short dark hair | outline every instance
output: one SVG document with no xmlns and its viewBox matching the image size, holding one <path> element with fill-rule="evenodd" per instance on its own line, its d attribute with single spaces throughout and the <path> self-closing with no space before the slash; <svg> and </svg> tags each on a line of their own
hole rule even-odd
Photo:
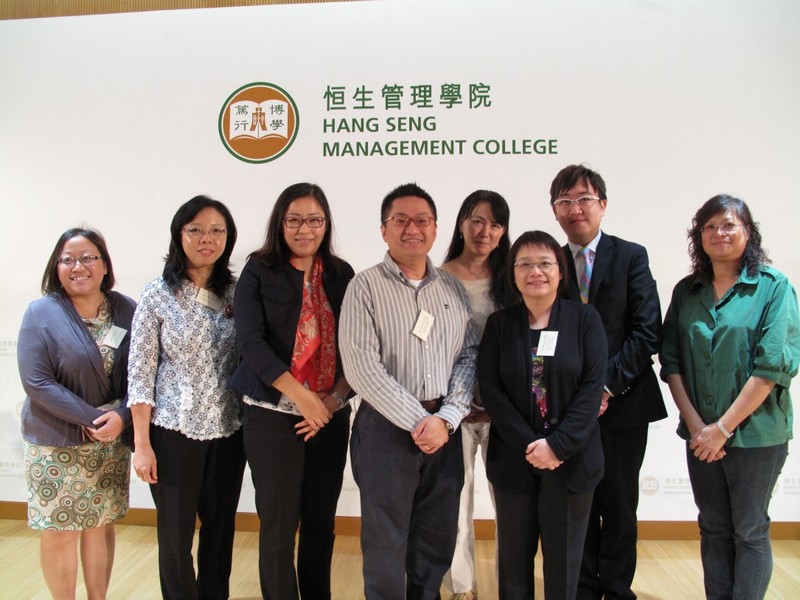
<svg viewBox="0 0 800 600">
<path fill-rule="evenodd" d="M 58 276 L 59 259 L 65 245 L 70 240 L 77 237 L 83 237 L 96 246 L 105 264 L 107 272 L 102 281 L 100 289 L 104 293 L 109 291 L 113 288 L 115 281 L 112 262 L 103 235 L 97 230 L 84 227 L 77 227 L 66 230 L 59 238 L 47 263 L 41 283 L 41 290 L 44 295 L 55 294 L 62 296 L 67 296 Z"/>
<path fill-rule="evenodd" d="M 333 220 L 329 203 L 325 194 L 321 187 L 312 183 L 296 183 L 283 190 L 274 205 L 268 222 L 265 242 L 259 249 L 250 254 L 250 258 L 254 258 L 267 266 L 278 268 L 283 268 L 289 264 L 291 252 L 286 242 L 283 230 L 283 220 L 291 203 L 300 198 L 311 196 L 318 202 L 323 211 L 327 225 L 319 250 L 325 265 L 330 266 L 338 273 L 342 262 L 333 252 Z"/>
<path fill-rule="evenodd" d="M 517 300 L 521 300 L 521 295 L 515 284 L 514 271 L 514 265 L 517 255 L 522 247 L 530 245 L 543 247 L 553 252 L 559 268 L 561 276 L 559 284 L 558 293 L 562 294 L 566 287 L 566 282 L 569 272 L 567 268 L 567 260 L 562 247 L 549 233 L 538 230 L 526 232 L 519 236 L 512 246 L 509 252 L 506 265 L 507 284 Z"/>
<path fill-rule="evenodd" d="M 506 288 L 505 265 L 510 246 L 510 240 L 508 228 L 510 219 L 510 210 L 507 202 L 499 193 L 487 190 L 476 190 L 467 196 L 462 203 L 457 216 L 451 241 L 444 262 L 450 262 L 462 254 L 465 242 L 460 229 L 464 221 L 471 217 L 480 203 L 488 203 L 494 220 L 506 229 L 495 248 L 489 256 L 489 263 L 491 279 L 490 295 L 496 307 L 502 307 L 507 303 L 509 294 Z"/>
<path fill-rule="evenodd" d="M 606 189 L 606 185 L 601 175 L 584 164 L 578 165 L 570 165 L 562 169 L 556 176 L 551 185 L 550 192 L 550 202 L 552 206 L 560 195 L 568 191 L 581 182 L 591 185 L 596 191 L 601 200 L 607 200 Z"/>
<path fill-rule="evenodd" d="M 385 196 L 381 205 L 381 223 L 383 224 L 387 218 L 394 200 L 404 197 L 418 197 L 426 200 L 432 212 L 435 223 L 438 219 L 437 210 L 434 202 L 432 198 L 428 193 L 415 183 L 407 183 L 399 186 L 394 189 Z"/>
<path fill-rule="evenodd" d="M 173 218 L 170 228 L 171 239 L 162 276 L 170 288 L 174 293 L 181 286 L 182 282 L 189 279 L 187 271 L 187 259 L 183 246 L 182 239 L 183 227 L 192 221 L 200 211 L 206 208 L 211 208 L 220 212 L 225 220 L 227 232 L 225 248 L 218 260 L 214 263 L 211 276 L 206 287 L 218 296 L 223 297 L 227 288 L 234 280 L 233 274 L 230 268 L 230 260 L 237 238 L 237 230 L 231 213 L 223 203 L 203 195 L 197 195 L 179 207 Z"/>
<path fill-rule="evenodd" d="M 760 265 L 771 263 L 762 245 L 762 239 L 758 225 L 753 219 L 747 204 L 741 199 L 725 194 L 720 194 L 711 198 L 703 204 L 693 217 L 692 228 L 688 230 L 689 248 L 689 253 L 692 264 L 692 276 L 703 276 L 713 280 L 713 270 L 710 258 L 703 248 L 702 239 L 702 229 L 713 216 L 730 211 L 740 220 L 747 231 L 749 236 L 739 267 L 738 272 L 746 270 L 749 275 L 753 276 Z"/>
</svg>

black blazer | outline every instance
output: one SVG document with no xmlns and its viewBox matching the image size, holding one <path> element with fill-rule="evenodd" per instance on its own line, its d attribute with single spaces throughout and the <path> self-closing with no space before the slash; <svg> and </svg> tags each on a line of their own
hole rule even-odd
<svg viewBox="0 0 800 600">
<path fill-rule="evenodd" d="M 512 493 L 533 493 L 537 486 L 536 478 L 548 477 L 551 484 L 572 493 L 591 491 L 602 478 L 604 462 L 597 416 L 600 405 L 607 352 L 605 337 L 599 315 L 591 306 L 557 298 L 552 310 L 547 330 L 559 332 L 554 356 L 545 358 L 545 372 L 551 428 L 546 432 L 536 431 L 534 421 L 535 404 L 531 392 L 531 355 L 530 332 L 527 310 L 523 303 L 490 315 L 481 343 L 478 362 L 480 391 L 485 407 L 491 418 L 490 439 L 487 458 L 487 477 L 494 486 Z M 526 448 L 531 442 L 545 436 L 555 455 L 564 463 L 554 471 L 534 469 L 525 459 Z"/>
<path fill-rule="evenodd" d="M 282 268 L 267 267 L 258 260 L 251 258 L 242 271 L 234 295 L 235 324 L 241 361 L 227 383 L 231 388 L 256 400 L 277 404 L 282 394 L 271 385 L 280 375 L 290 370 L 291 360 L 302 303 L 303 283 L 303 272 L 288 265 Z M 348 263 L 342 261 L 339 273 L 326 264 L 321 279 L 335 318 L 337 341 L 340 309 L 348 283 L 354 277 L 354 271 Z M 342 375 L 341 361 L 337 352 L 337 378 Z"/>
<path fill-rule="evenodd" d="M 593 269 L 588 303 L 596 308 L 602 319 L 608 342 L 608 357 L 604 384 L 613 395 L 607 410 L 600 419 L 604 426 L 615 430 L 644 424 L 665 418 L 667 414 L 658 380 L 652 366 L 652 357 L 660 351 L 662 340 L 662 324 L 660 304 L 656 283 L 650 271 L 647 251 L 643 246 L 602 233 L 598 244 Z M 564 245 L 569 271 L 564 297 L 580 302 L 580 297 L 574 263 L 569 247 Z"/>
</svg>

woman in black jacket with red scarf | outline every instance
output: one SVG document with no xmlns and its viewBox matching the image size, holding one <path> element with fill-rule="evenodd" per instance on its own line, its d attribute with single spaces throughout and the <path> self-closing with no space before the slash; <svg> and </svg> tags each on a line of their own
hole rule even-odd
<svg viewBox="0 0 800 600">
<path fill-rule="evenodd" d="M 350 389 L 343 375 L 337 347 L 338 317 L 346 288 L 354 273 L 351 267 L 332 253 L 332 218 L 327 199 L 318 185 L 302 183 L 289 186 L 279 197 L 271 214 L 264 246 L 251 255 L 240 276 L 235 295 L 237 341 L 242 360 L 228 384 L 245 397 L 244 444 L 253 479 L 260 522 L 259 567 L 262 594 L 265 599 L 280 600 L 330 598 L 330 569 L 333 551 L 335 511 L 342 484 L 349 433 L 350 408 L 346 398 Z M 299 536 L 296 573 L 294 565 L 294 544 L 299 524 Z"/>
<path fill-rule="evenodd" d="M 507 269 L 511 284 L 518 290 L 522 303 L 490 315 L 479 351 L 479 379 L 482 398 L 492 421 L 487 462 L 487 475 L 495 490 L 497 517 L 499 598 L 503 600 L 534 598 L 533 560 L 541 536 L 546 598 L 575 598 L 592 492 L 603 474 L 603 457 L 597 416 L 603 389 L 606 355 L 606 339 L 600 318 L 593 307 L 558 298 L 567 268 L 561 247 L 548 233 L 536 231 L 522 234 L 510 249 Z"/>
</svg>

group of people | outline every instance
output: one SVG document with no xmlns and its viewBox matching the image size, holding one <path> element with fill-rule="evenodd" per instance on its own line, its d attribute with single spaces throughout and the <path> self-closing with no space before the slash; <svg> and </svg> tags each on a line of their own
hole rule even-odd
<svg viewBox="0 0 800 600">
<path fill-rule="evenodd" d="M 74 598 L 79 557 L 89 598 L 106 598 L 114 555 L 114 523 L 127 512 L 130 467 L 150 488 L 157 511 L 159 572 L 163 598 L 228 598 L 236 514 L 245 463 L 251 468 L 260 525 L 258 569 L 264 599 L 330 599 L 335 514 L 349 445 L 353 474 L 360 491 L 364 592 L 367 599 L 438 599 L 443 582 L 457 600 L 477 598 L 473 520 L 475 454 L 482 452 L 496 509 L 498 590 L 501 600 L 534 598 L 534 556 L 541 540 L 546 598 L 635 598 L 638 489 L 649 423 L 667 416 L 651 357 L 660 353 L 661 373 L 679 410 L 700 529 L 707 598 L 764 598 L 772 569 L 767 506 L 786 456 L 793 415 L 789 389 L 800 359 L 800 323 L 796 294 L 786 277 L 769 265 L 757 226 L 743 201 L 723 194 L 709 200 L 696 212 L 689 235 L 691 273 L 676 285 L 662 326 L 660 303 L 644 247 L 600 231 L 608 200 L 602 176 L 583 165 L 569 165 L 552 181 L 549 204 L 569 243 L 563 246 L 545 231 L 527 231 L 511 243 L 509 205 L 497 192 L 478 190 L 463 200 L 442 268 L 429 257 L 437 232 L 437 208 L 431 196 L 416 184 L 400 185 L 382 200 L 379 229 L 388 249 L 382 262 L 357 274 L 334 251 L 331 207 L 321 187 L 304 182 L 285 188 L 273 206 L 263 246 L 250 254 L 237 282 L 229 265 L 238 232 L 226 205 L 201 195 L 177 209 L 162 277 L 146 285 L 138 303 L 113 291 L 114 273 L 106 242 L 94 229 L 69 229 L 58 239 L 43 276 L 42 293 L 25 312 L 18 340 L 19 368 L 26 395 L 22 416 L 30 527 L 41 531 L 41 567 L 53 598 Z M 200 523 L 195 571 L 192 549 L 196 518 Z"/>
</svg>

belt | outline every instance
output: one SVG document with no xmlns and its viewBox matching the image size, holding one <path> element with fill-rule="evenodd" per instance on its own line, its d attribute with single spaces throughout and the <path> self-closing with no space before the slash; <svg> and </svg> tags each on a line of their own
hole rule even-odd
<svg viewBox="0 0 800 600">
<path fill-rule="evenodd" d="M 420 404 L 423 409 L 432 414 L 439 411 L 442 406 L 442 402 L 443 398 L 441 397 L 433 400 L 420 401 Z"/>
</svg>

